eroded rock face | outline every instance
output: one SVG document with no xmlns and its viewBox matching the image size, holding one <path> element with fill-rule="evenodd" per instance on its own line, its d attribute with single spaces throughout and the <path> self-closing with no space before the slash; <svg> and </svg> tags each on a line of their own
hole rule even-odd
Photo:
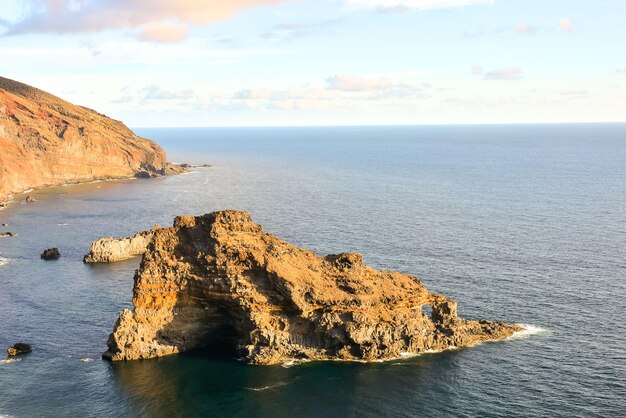
<svg viewBox="0 0 626 418">
<path fill-rule="evenodd" d="M 154 142 L 137 136 L 123 124 L 85 107 L 76 106 L 50 94 L 22 83 L 0 77 L 0 202 L 6 200 L 10 195 L 34 188 L 103 179 L 125 178 L 137 176 L 155 176 L 180 172 L 180 168 L 166 162 L 165 152 Z"/>
<path fill-rule="evenodd" d="M 174 227 L 156 230 L 135 276 L 133 310 L 123 310 L 108 343 L 108 350 L 102 357 L 113 360 L 145 359 L 176 353 L 216 343 L 228 344 L 249 363 L 271 364 L 293 359 L 330 360 L 372 360 L 393 358 L 412 353 L 473 345 L 480 342 L 505 338 L 520 330 L 518 326 L 496 322 L 467 320 L 457 317 L 457 303 L 441 295 L 430 293 L 417 278 L 396 272 L 378 271 L 363 264 L 360 254 L 343 254 L 321 257 L 309 251 L 295 247 L 262 230 L 245 212 L 223 211 L 196 217 L 184 216 L 175 218 Z M 430 305 L 433 314 L 429 317 L 421 311 L 425 305 Z"/>
<path fill-rule="evenodd" d="M 139 232 L 130 237 L 116 238 L 102 238 L 95 241 L 91 244 L 89 253 L 85 255 L 83 261 L 86 263 L 105 263 L 118 261 L 144 254 L 147 246 L 152 239 L 155 231 L 161 227 L 157 225 L 150 230 Z"/>
</svg>

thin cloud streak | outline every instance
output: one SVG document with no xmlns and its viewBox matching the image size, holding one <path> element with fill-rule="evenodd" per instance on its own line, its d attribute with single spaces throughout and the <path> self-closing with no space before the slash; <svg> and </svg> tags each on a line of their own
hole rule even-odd
<svg viewBox="0 0 626 418">
<path fill-rule="evenodd" d="M 382 13 L 404 13 L 413 10 L 428 10 L 454 8 L 459 8 L 469 6 L 494 4 L 496 0 L 347 0 L 347 5 L 354 8 L 369 8 L 374 9 Z"/>
<path fill-rule="evenodd" d="M 518 80 L 522 78 L 522 70 L 516 67 L 509 67 L 504 69 L 494 70 L 489 72 L 484 75 L 483 79 L 488 80 Z"/>
</svg>

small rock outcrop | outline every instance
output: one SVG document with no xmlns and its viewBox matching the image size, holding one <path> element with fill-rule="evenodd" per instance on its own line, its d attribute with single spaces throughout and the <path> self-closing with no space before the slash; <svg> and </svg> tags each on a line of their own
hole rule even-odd
<svg viewBox="0 0 626 418">
<path fill-rule="evenodd" d="M 7 352 L 8 356 L 14 356 L 31 352 L 33 350 L 32 349 L 31 345 L 23 343 L 17 343 L 7 349 Z"/>
<path fill-rule="evenodd" d="M 28 203 L 36 202 L 37 200 L 30 195 L 28 195 L 25 200 Z"/>
<path fill-rule="evenodd" d="M 467 320 L 457 316 L 457 303 L 439 294 L 432 293 L 415 277 L 396 272 L 380 271 L 363 264 L 361 255 L 348 253 L 321 257 L 310 251 L 298 248 L 264 231 L 246 212 L 224 211 L 196 217 L 186 216 L 176 217 L 173 227 L 156 230 L 135 276 L 133 299 L 134 309 L 122 312 L 108 341 L 108 350 L 102 357 L 115 361 L 152 358 L 216 344 L 226 344 L 247 362 L 257 364 L 274 364 L 293 359 L 369 361 L 394 358 L 426 351 L 468 346 L 485 341 L 504 339 L 523 328 L 499 322 Z M 423 310 L 427 304 L 432 309 L 429 317 Z"/>
<path fill-rule="evenodd" d="M 55 248 L 49 248 L 43 251 L 43 252 L 40 257 L 45 260 L 49 260 L 58 259 L 61 255 L 58 249 L 59 248 L 53 247 Z"/>
<path fill-rule="evenodd" d="M 114 238 L 102 238 L 97 240 L 92 243 L 88 254 L 83 257 L 83 262 L 88 263 L 108 263 L 123 260 L 144 254 L 147 246 L 152 239 L 154 232 L 161 227 L 157 225 L 150 230 L 139 232 L 130 237 Z"/>
<path fill-rule="evenodd" d="M 0 238 L 14 237 L 18 235 L 17 234 L 12 232 L 3 232 L 1 233 L 0 234 Z"/>
</svg>

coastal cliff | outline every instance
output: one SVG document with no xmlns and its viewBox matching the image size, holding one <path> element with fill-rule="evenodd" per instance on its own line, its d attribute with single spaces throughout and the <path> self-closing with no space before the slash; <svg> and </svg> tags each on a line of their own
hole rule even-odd
<svg viewBox="0 0 626 418">
<path fill-rule="evenodd" d="M 248 363 L 273 364 L 293 359 L 320 360 L 350 360 L 369 361 L 394 358 L 434 350 L 470 346 L 480 342 L 503 339 L 522 329 L 518 326 L 499 322 L 467 320 L 457 317 L 457 303 L 441 295 L 432 293 L 415 277 L 396 272 L 380 271 L 363 264 L 361 255 L 347 253 L 322 257 L 310 251 L 298 248 L 264 231 L 246 212 L 222 211 L 196 217 L 184 216 L 175 218 L 173 227 L 156 230 L 135 276 L 133 299 L 134 309 L 122 312 L 108 341 L 108 350 L 102 356 L 113 361 L 153 358 L 216 344 L 228 346 Z"/>
<path fill-rule="evenodd" d="M 154 142 L 137 136 L 122 123 L 85 107 L 77 106 L 36 88 L 0 76 L 0 203 L 12 195 L 29 189 L 102 179 L 111 179 L 135 177 L 148 177 L 177 173 L 185 170 L 167 162 L 165 152 Z"/>
<path fill-rule="evenodd" d="M 114 238 L 101 238 L 93 242 L 87 255 L 85 255 L 83 261 L 86 263 L 106 263 L 124 260 L 133 257 L 144 254 L 147 246 L 152 239 L 155 231 L 160 228 L 157 224 L 151 230 L 139 232 L 130 237 Z"/>
</svg>

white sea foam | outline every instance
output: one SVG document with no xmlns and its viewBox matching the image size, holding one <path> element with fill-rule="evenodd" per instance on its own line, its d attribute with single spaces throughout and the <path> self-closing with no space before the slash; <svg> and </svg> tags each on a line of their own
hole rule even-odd
<svg viewBox="0 0 626 418">
<path fill-rule="evenodd" d="M 92 362 L 93 362 L 93 359 L 91 358 L 81 358 L 80 361 L 83 362 L 87 363 Z"/>
<path fill-rule="evenodd" d="M 13 358 L 10 358 L 3 360 L 0 361 L 0 364 L 5 365 L 3 364 L 8 364 L 21 361 L 21 359 L 11 357 Z"/>
<path fill-rule="evenodd" d="M 8 264 L 10 260 L 6 258 L 0 257 L 0 266 L 2 266 Z"/>
<path fill-rule="evenodd" d="M 34 189 L 31 188 L 31 189 L 26 190 L 21 193 L 24 194 L 32 192 Z"/>
<path fill-rule="evenodd" d="M 509 340 L 514 339 L 526 338 L 530 336 L 543 333 L 548 332 L 548 330 L 544 328 L 537 326 L 529 324 L 516 324 L 525 329 L 521 331 L 517 331 L 512 335 L 508 338 Z"/>
<path fill-rule="evenodd" d="M 303 359 L 291 359 L 282 363 L 282 367 L 288 368 L 294 366 L 309 362 L 311 360 Z"/>
<path fill-rule="evenodd" d="M 67 226 L 70 224 L 66 223 L 58 223 L 58 226 Z"/>
<path fill-rule="evenodd" d="M 244 388 L 253 391 L 264 391 L 275 388 L 287 385 L 289 383 L 285 382 L 278 382 L 278 383 L 271 385 L 264 386 L 260 387 L 248 387 Z"/>
</svg>

